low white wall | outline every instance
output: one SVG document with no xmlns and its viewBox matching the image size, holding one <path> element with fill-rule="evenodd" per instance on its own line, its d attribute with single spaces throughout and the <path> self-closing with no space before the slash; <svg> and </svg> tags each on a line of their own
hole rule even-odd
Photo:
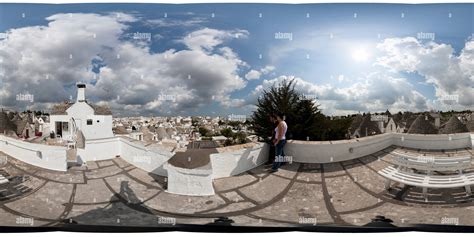
<svg viewBox="0 0 474 237">
<path fill-rule="evenodd" d="M 327 163 L 343 161 L 365 156 L 386 148 L 392 145 L 393 141 L 392 135 L 388 134 L 383 134 L 381 135 L 373 136 L 357 139 L 334 141 L 314 142 L 316 141 L 300 141 L 292 140 L 288 141 L 284 149 L 286 156 L 290 156 L 293 161 L 304 163 Z"/>
<path fill-rule="evenodd" d="M 44 145 L 40 144 L 36 144 L 15 139 L 0 135 L 0 150 L 6 154 L 26 163 L 43 168 L 58 171 L 67 171 L 66 151 L 66 147 Z"/>
<path fill-rule="evenodd" d="M 470 134 L 471 140 L 471 149 L 474 149 L 474 134 Z"/>
<path fill-rule="evenodd" d="M 126 138 L 120 137 L 120 156 L 129 163 L 135 166 L 148 172 L 163 176 L 167 176 L 167 171 L 162 166 L 176 153 L 162 150 L 155 148 L 149 148 L 144 146 L 141 142 Z"/>
<path fill-rule="evenodd" d="M 357 139 L 319 142 L 313 141 L 288 141 L 285 150 L 286 155 L 291 157 L 293 161 L 305 163 L 327 163 L 345 161 L 369 155 L 393 145 L 404 147 L 417 149 L 440 150 L 459 149 L 472 147 L 472 134 L 468 133 L 426 135 L 399 133 L 389 133 L 385 134 L 377 135 Z"/>
<path fill-rule="evenodd" d="M 121 142 L 119 137 L 110 137 L 112 138 L 98 139 L 92 139 L 86 140 L 84 149 L 77 148 L 78 159 L 83 162 L 90 161 L 94 161 L 111 159 L 116 157 L 116 156 L 121 154 Z"/>
<path fill-rule="evenodd" d="M 92 161 L 112 159 L 119 156 L 129 163 L 148 172 L 154 173 L 159 175 L 166 176 L 167 172 L 163 167 L 163 164 L 172 157 L 174 153 L 152 147 L 153 148 L 146 147 L 142 142 L 124 137 L 114 137 L 110 138 L 87 140 L 84 149 L 78 149 L 78 156 L 83 161 Z"/>
<path fill-rule="evenodd" d="M 445 150 L 465 148 L 472 148 L 471 136 L 474 134 L 467 133 L 449 134 L 424 135 L 418 134 L 413 134 L 397 133 L 393 134 L 394 140 L 394 145 L 398 146 L 418 149 L 437 150 Z"/>
<path fill-rule="evenodd" d="M 369 155 L 393 145 L 415 149 L 444 150 L 468 148 L 474 148 L 474 134 L 469 133 L 451 134 L 426 135 L 399 133 L 387 133 L 358 139 L 320 142 L 310 141 L 288 141 L 285 150 L 286 155 L 291 157 L 292 161 L 304 163 L 328 163 L 349 160 Z M 162 167 L 175 153 L 152 147 L 145 147 L 141 142 L 123 137 L 114 137 L 110 138 L 90 140 L 86 141 L 85 149 L 78 149 L 79 159 L 83 161 L 112 159 L 118 155 L 131 164 L 143 170 L 163 176 L 167 176 L 167 171 Z M 37 144 L 26 142 L 0 135 L 0 151 L 24 162 L 47 169 L 61 171 L 67 171 L 66 151 L 65 147 Z M 224 148 L 221 152 L 210 155 L 212 167 L 212 178 L 219 178 L 237 175 L 254 168 L 266 162 L 268 158 L 268 145 L 263 143 L 257 143 L 250 147 L 232 147 Z"/>
<path fill-rule="evenodd" d="M 268 160 L 268 154 L 269 148 L 267 144 L 263 143 L 258 143 L 252 147 L 239 149 L 232 151 L 225 152 L 212 154 L 210 156 L 212 166 L 213 176 L 214 180 L 216 178 L 228 177 L 239 174 L 254 168 L 264 163 Z"/>
</svg>

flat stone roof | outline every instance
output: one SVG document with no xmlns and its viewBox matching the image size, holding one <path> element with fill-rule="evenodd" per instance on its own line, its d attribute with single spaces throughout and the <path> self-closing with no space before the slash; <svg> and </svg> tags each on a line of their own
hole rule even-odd
<svg viewBox="0 0 474 237">
<path fill-rule="evenodd" d="M 465 156 L 474 154 L 472 149 L 464 149 L 445 151 L 428 151 L 401 148 L 393 146 L 373 154 L 349 161 L 326 164 L 308 164 L 294 163 L 285 165 L 276 173 L 268 173 L 263 165 L 237 176 L 217 179 L 213 183 L 216 195 L 203 197 L 182 196 L 166 193 L 166 178 L 151 174 L 129 164 L 121 158 L 92 162 L 87 162 L 87 166 L 72 168 L 66 172 L 49 171 L 29 165 L 0 153 L 8 162 L 0 167 L 0 173 L 11 180 L 9 184 L 0 186 L 0 225 L 23 226 L 15 220 L 20 216 L 34 218 L 34 226 L 55 225 L 63 221 L 69 221 L 81 224 L 135 226 L 156 226 L 161 217 L 176 218 L 176 223 L 189 224 L 206 224 L 221 216 L 226 216 L 235 221 L 233 225 L 254 226 L 285 226 L 299 224 L 303 221 L 317 221 L 317 224 L 364 225 L 377 215 L 382 215 L 392 220 L 394 225 L 401 226 L 413 224 L 443 224 L 443 218 L 454 218 L 461 225 L 474 225 L 474 196 L 466 196 L 463 188 L 451 189 L 428 189 L 428 203 L 422 197 L 420 188 L 408 187 L 397 184 L 387 191 L 383 186 L 384 179 L 376 172 L 392 164 L 394 151 L 406 151 L 410 153 L 437 156 Z M 465 172 L 474 172 L 472 168 Z"/>
<path fill-rule="evenodd" d="M 246 148 L 251 148 L 263 143 L 251 142 L 250 142 L 248 143 L 235 145 L 223 147 L 220 147 L 216 149 L 219 153 L 221 153 L 235 151 Z"/>
<path fill-rule="evenodd" d="M 207 165 L 210 164 L 210 154 L 217 153 L 217 149 L 188 149 L 184 152 L 176 152 L 168 161 L 169 164 L 176 167 L 188 169 L 194 169 L 202 167 L 206 167 L 206 169 L 210 169 L 211 167 Z"/>
</svg>

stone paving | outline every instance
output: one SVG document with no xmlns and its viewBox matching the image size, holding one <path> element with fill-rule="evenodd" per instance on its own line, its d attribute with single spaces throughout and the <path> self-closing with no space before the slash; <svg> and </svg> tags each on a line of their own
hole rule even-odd
<svg viewBox="0 0 474 237">
<path fill-rule="evenodd" d="M 166 192 L 166 178 L 147 173 L 118 158 L 111 160 L 88 162 L 86 166 L 72 168 L 66 172 L 47 171 L 21 162 L 8 156 L 8 162 L 0 167 L 0 173 L 10 180 L 9 184 L 0 186 L 0 226 L 53 226 L 64 222 L 95 225 L 153 226 L 169 225 L 175 222 L 182 224 L 208 224 L 216 218 L 226 216 L 234 221 L 234 225 L 251 226 L 285 226 L 299 224 L 319 224 L 364 225 L 377 215 L 382 215 L 393 220 L 395 225 L 424 224 L 443 224 L 446 220 L 463 225 L 474 225 L 474 206 L 473 197 L 467 197 L 463 188 L 442 190 L 429 190 L 428 202 L 421 196 L 421 189 L 397 184 L 387 191 L 383 185 L 384 179 L 376 172 L 393 163 L 392 151 L 403 148 L 391 147 L 374 154 L 350 161 L 328 164 L 308 164 L 294 163 L 285 165 L 276 173 L 269 174 L 263 166 L 256 168 L 238 176 L 214 180 L 215 196 L 195 197 L 175 195 Z M 473 150 L 468 149 L 442 152 L 434 152 L 404 149 L 415 154 L 425 154 L 437 156 L 454 156 L 473 155 Z"/>
</svg>

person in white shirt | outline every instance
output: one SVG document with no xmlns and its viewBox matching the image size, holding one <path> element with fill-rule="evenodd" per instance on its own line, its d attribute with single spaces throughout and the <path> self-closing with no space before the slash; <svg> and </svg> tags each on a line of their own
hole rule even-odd
<svg viewBox="0 0 474 237">
<path fill-rule="evenodd" d="M 270 172 L 277 172 L 280 166 L 285 162 L 286 162 L 286 158 L 284 152 L 284 147 L 286 143 L 286 133 L 288 128 L 287 124 L 284 120 L 284 115 L 282 114 L 277 114 L 276 117 L 278 124 L 276 128 L 275 129 L 275 139 L 273 140 L 273 144 L 275 147 L 275 159 L 271 168 Z"/>
</svg>

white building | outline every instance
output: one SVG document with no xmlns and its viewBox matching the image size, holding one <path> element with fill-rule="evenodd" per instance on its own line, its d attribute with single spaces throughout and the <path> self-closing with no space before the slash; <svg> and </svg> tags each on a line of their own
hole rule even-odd
<svg viewBox="0 0 474 237">
<path fill-rule="evenodd" d="M 71 139 L 74 128 L 81 130 L 86 140 L 87 139 L 96 139 L 113 137 L 112 126 L 112 116 L 111 112 L 108 108 L 100 106 L 94 106 L 88 103 L 85 98 L 85 91 L 86 85 L 81 83 L 77 84 L 77 98 L 75 103 L 69 103 L 67 102 L 54 106 L 50 118 L 50 129 L 54 132 L 55 136 L 61 136 L 62 138 Z"/>
<path fill-rule="evenodd" d="M 389 117 L 388 120 L 380 121 L 378 121 L 378 125 L 381 132 L 382 133 L 399 133 L 403 132 L 403 130 L 395 121 L 392 117 Z"/>
</svg>

